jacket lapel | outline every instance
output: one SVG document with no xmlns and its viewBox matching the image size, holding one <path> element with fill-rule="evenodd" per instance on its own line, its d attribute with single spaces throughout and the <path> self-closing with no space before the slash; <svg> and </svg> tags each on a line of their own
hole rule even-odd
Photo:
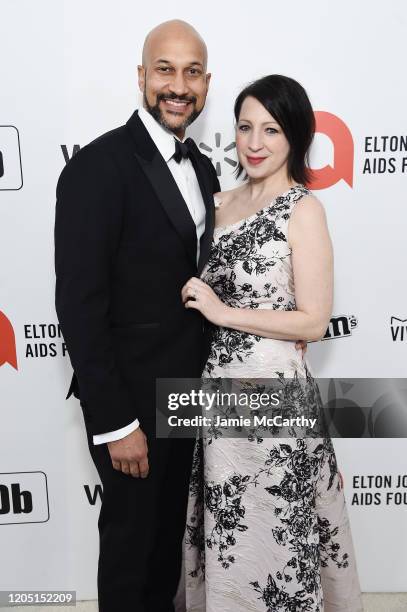
<svg viewBox="0 0 407 612">
<path fill-rule="evenodd" d="M 205 225 L 205 231 L 200 240 L 200 253 L 197 270 L 197 275 L 200 276 L 209 256 L 214 231 L 215 215 L 214 202 L 212 190 L 209 185 L 208 174 L 200 159 L 201 154 L 194 141 L 191 138 L 193 149 L 191 159 L 198 181 L 206 210 Z"/>
<path fill-rule="evenodd" d="M 127 123 L 136 146 L 134 154 L 163 207 L 171 222 L 184 244 L 188 254 L 196 266 L 196 227 L 180 191 L 165 161 L 159 152 L 144 125 L 138 116 L 139 112 L 135 111 Z"/>
</svg>

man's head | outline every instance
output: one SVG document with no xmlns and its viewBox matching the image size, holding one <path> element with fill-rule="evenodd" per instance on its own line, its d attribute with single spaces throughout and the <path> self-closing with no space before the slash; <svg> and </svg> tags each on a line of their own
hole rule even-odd
<svg viewBox="0 0 407 612">
<path fill-rule="evenodd" d="M 198 117 L 204 106 L 211 75 L 206 73 L 207 63 L 207 49 L 204 41 L 195 29 L 186 22 L 178 20 L 171 20 L 163 23 L 154 28 L 146 37 L 143 48 L 142 65 L 138 67 L 138 74 L 139 86 L 144 98 L 144 106 L 159 123 L 182 138 L 186 127 Z"/>
</svg>

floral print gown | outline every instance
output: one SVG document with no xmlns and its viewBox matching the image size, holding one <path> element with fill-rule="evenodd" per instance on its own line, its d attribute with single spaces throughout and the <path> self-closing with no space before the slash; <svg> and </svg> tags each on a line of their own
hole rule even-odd
<svg viewBox="0 0 407 612">
<path fill-rule="evenodd" d="M 197 442 L 191 479 L 185 542 L 186 602 L 188 612 L 357 612 L 363 609 L 349 521 L 332 442 L 329 437 L 313 438 L 231 438 L 219 436 L 205 436 Z M 280 310 L 296 310 L 291 255 L 287 239 L 288 224 L 294 205 L 310 192 L 302 184 L 293 187 L 255 214 L 234 224 L 216 227 L 210 257 L 201 276 L 224 302 L 233 307 Z M 204 378 L 271 377 L 284 375 L 286 381 L 297 376 L 310 377 L 308 366 L 294 342 L 270 339 L 226 328 L 217 328 L 203 375 Z"/>
</svg>

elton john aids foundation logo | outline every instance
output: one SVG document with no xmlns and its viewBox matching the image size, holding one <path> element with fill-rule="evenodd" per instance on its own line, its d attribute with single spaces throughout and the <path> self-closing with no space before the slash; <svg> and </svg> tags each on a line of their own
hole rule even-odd
<svg viewBox="0 0 407 612">
<path fill-rule="evenodd" d="M 22 189 L 23 184 L 23 180 L 21 158 L 20 139 L 18 129 L 14 126 L 8 125 L 4 125 L 0 127 L 0 190 L 6 191 Z"/>
<path fill-rule="evenodd" d="M 14 369 L 18 370 L 15 336 L 14 330 L 11 323 L 4 313 L 0 311 L 0 367 L 6 364 L 11 365 Z"/>
</svg>

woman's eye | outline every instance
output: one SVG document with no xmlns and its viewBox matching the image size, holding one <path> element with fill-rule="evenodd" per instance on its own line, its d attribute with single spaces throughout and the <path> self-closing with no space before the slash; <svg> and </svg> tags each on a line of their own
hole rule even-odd
<svg viewBox="0 0 407 612">
<path fill-rule="evenodd" d="M 276 128 L 267 128 L 266 131 L 268 134 L 273 134 L 278 133 L 278 130 L 274 129 Z"/>
<path fill-rule="evenodd" d="M 240 125 L 238 129 L 240 130 L 238 131 L 244 132 L 248 131 L 249 127 L 248 125 Z"/>
</svg>

